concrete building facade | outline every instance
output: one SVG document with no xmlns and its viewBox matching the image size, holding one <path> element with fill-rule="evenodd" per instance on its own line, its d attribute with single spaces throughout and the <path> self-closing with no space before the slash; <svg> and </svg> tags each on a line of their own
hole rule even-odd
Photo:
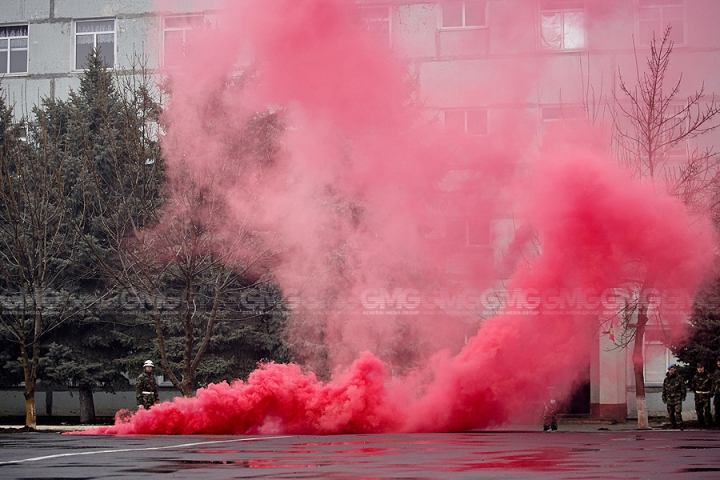
<svg viewBox="0 0 720 480">
<path fill-rule="evenodd" d="M 653 34 L 660 36 L 668 24 L 675 44 L 672 74 L 682 73 L 683 96 L 704 86 L 706 93 L 720 92 L 720 2 L 716 0 L 460 0 L 423 1 L 417 0 L 359 0 L 362 21 L 417 78 L 424 111 L 444 124 L 447 133 L 476 136 L 493 146 L 493 129 L 521 111 L 532 131 L 527 140 L 528 148 L 542 144 L 543 134 L 553 122 L 601 111 L 602 100 L 618 89 L 618 71 L 630 77 L 636 73 L 636 61 L 644 62 Z M 95 0 L 89 3 L 75 0 L 0 0 L 0 73 L 8 102 L 23 113 L 46 97 L 63 97 L 78 86 L 85 56 L 93 46 L 100 46 L 107 62 L 119 70 L 128 69 L 140 55 L 151 68 L 173 65 L 166 46 L 186 39 L 197 25 L 212 20 L 223 3 L 218 0 L 163 2 L 163 12 L 153 0 Z M 619 421 L 636 415 L 633 373 L 629 348 L 619 348 L 606 332 L 598 334 L 597 348 L 587 354 L 588 382 L 578 387 L 576 411 Z M 675 360 L 651 328 L 646 341 L 646 386 L 650 415 L 664 415 L 659 393 L 667 365 Z M 484 227 L 495 231 L 478 235 L 483 238 L 503 238 L 506 245 L 513 234 L 508 222 L 497 218 Z M 687 145 L 685 150 L 720 144 L 717 133 Z M 514 77 L 522 89 L 512 89 L 498 83 Z M 472 246 L 471 234 L 466 234 L 461 247 Z M 461 165 L 455 174 L 464 175 Z M 487 255 L 497 256 L 491 247 Z M 473 229 L 463 223 L 467 233 Z"/>
</svg>

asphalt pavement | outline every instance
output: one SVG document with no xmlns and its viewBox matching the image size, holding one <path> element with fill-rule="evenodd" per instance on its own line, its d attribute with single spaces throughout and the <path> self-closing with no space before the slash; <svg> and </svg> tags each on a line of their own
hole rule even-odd
<svg viewBox="0 0 720 480">
<path fill-rule="evenodd" d="M 559 431 L 577 432 L 626 431 L 637 431 L 637 423 L 635 419 L 624 422 L 614 422 L 580 416 L 579 417 L 563 418 L 559 419 Z M 75 423 L 55 424 L 42 424 L 42 417 L 36 429 L 39 432 L 59 433 L 88 430 L 102 425 L 80 425 Z M 489 431 L 514 431 L 525 432 L 542 430 L 542 424 L 530 424 L 508 425 L 496 428 Z M 651 430 L 666 430 L 670 427 L 666 420 L 662 418 L 650 418 L 649 425 Z M 0 425 L 0 433 L 12 433 L 26 430 L 22 425 Z M 688 430 L 697 429 L 697 422 L 685 422 Z"/>
<path fill-rule="evenodd" d="M 535 429 L 452 433 L 378 434 L 321 436 L 305 435 L 224 436 L 94 436 L 35 432 L 0 434 L 0 479 L 30 479 L 171 478 L 176 479 L 291 478 L 366 479 L 376 478 L 451 479 L 489 478 L 720 478 L 720 430 L 688 429 L 684 431 L 658 429 L 638 431 L 625 424 L 574 423 L 560 424 L 560 431 L 552 433 Z"/>
</svg>

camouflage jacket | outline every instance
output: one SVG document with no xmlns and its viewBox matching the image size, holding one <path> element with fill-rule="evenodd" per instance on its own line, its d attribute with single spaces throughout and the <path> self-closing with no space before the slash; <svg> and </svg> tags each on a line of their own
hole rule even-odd
<svg viewBox="0 0 720 480">
<path fill-rule="evenodd" d="M 718 370 L 713 374 L 712 379 L 712 384 L 711 391 L 713 395 L 720 396 L 720 370 Z"/>
<path fill-rule="evenodd" d="M 691 380 L 689 385 L 691 390 L 693 390 L 696 394 L 701 393 L 706 393 L 708 397 L 711 395 L 712 387 L 712 377 L 705 372 L 701 374 L 697 373 Z"/>
<path fill-rule="evenodd" d="M 670 405 L 676 405 L 682 403 L 686 397 L 686 387 L 683 378 L 678 374 L 671 375 L 668 373 L 663 383 L 662 397 L 662 401 Z"/>
<path fill-rule="evenodd" d="M 144 371 L 136 378 L 136 397 L 139 401 L 142 397 L 144 395 L 143 392 L 152 392 L 155 398 L 155 401 L 158 401 L 159 397 L 158 389 L 156 381 L 154 375 L 145 373 Z"/>
</svg>

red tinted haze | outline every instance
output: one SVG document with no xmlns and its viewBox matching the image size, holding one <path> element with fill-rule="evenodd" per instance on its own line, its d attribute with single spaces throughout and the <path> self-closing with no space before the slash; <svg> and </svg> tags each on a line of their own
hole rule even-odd
<svg viewBox="0 0 720 480">
<path fill-rule="evenodd" d="M 181 68 L 170 72 L 172 96 L 165 113 L 168 127 L 164 145 L 170 176 L 190 178 L 229 206 L 229 215 L 217 237 L 231 239 L 240 227 L 259 233 L 253 246 L 219 242 L 239 259 L 273 251 L 272 275 L 292 305 L 287 337 L 325 343 L 334 375 L 325 382 L 298 365 L 266 364 L 245 380 L 200 388 L 196 397 L 166 402 L 89 433 L 343 433 L 405 431 L 450 431 L 497 426 L 518 418 L 544 397 L 549 384 L 565 395 L 580 375 L 578 365 L 597 340 L 609 299 L 602 294 L 627 284 L 647 282 L 657 291 L 675 291 L 691 296 L 713 259 L 710 223 L 688 216 L 682 204 L 658 192 L 651 183 L 630 179 L 604 152 L 601 133 L 588 126 L 550 132 L 540 153 L 531 148 L 532 125 L 521 112 L 493 125 L 494 147 L 474 139 L 449 137 L 418 105 L 408 68 L 358 26 L 358 12 L 350 0 L 230 1 L 218 17 L 217 28 L 200 31 L 194 42 L 213 48 L 188 48 Z M 503 217 L 516 226 L 495 262 L 462 253 L 447 240 L 452 213 L 486 223 Z M 453 292 L 486 291 L 504 277 L 507 292 L 516 292 L 514 306 L 479 322 L 484 313 L 472 308 L 460 318 L 448 308 Z M 275 115 L 284 126 L 271 159 L 234 149 L 250 123 L 264 115 Z M 498 71 L 493 86 L 520 100 L 528 96 L 534 78 L 522 63 Z M 576 310 L 558 309 L 563 292 L 582 292 L 584 302 Z M 684 311 L 676 309 L 663 317 L 680 335 Z M 321 365 L 311 352 L 298 350 L 304 367 Z M 489 243 L 498 242 L 502 234 L 491 230 Z M 441 303 L 437 292 L 451 292 Z M 471 235 L 463 223 L 461 236 Z"/>
</svg>

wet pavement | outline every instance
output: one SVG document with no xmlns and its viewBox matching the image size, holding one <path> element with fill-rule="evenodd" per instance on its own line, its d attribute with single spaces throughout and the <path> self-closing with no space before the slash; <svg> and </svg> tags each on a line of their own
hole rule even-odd
<svg viewBox="0 0 720 480">
<path fill-rule="evenodd" d="M 0 435 L 0 479 L 178 478 L 226 479 L 233 478 L 317 478 L 340 479 L 387 478 L 551 478 L 720 478 L 720 430 L 652 431 L 626 431 L 566 431 L 562 432 L 510 431 L 456 433 L 342 435 L 334 436 L 145 436 L 122 437 L 100 436 L 76 436 L 32 432 Z"/>
</svg>

